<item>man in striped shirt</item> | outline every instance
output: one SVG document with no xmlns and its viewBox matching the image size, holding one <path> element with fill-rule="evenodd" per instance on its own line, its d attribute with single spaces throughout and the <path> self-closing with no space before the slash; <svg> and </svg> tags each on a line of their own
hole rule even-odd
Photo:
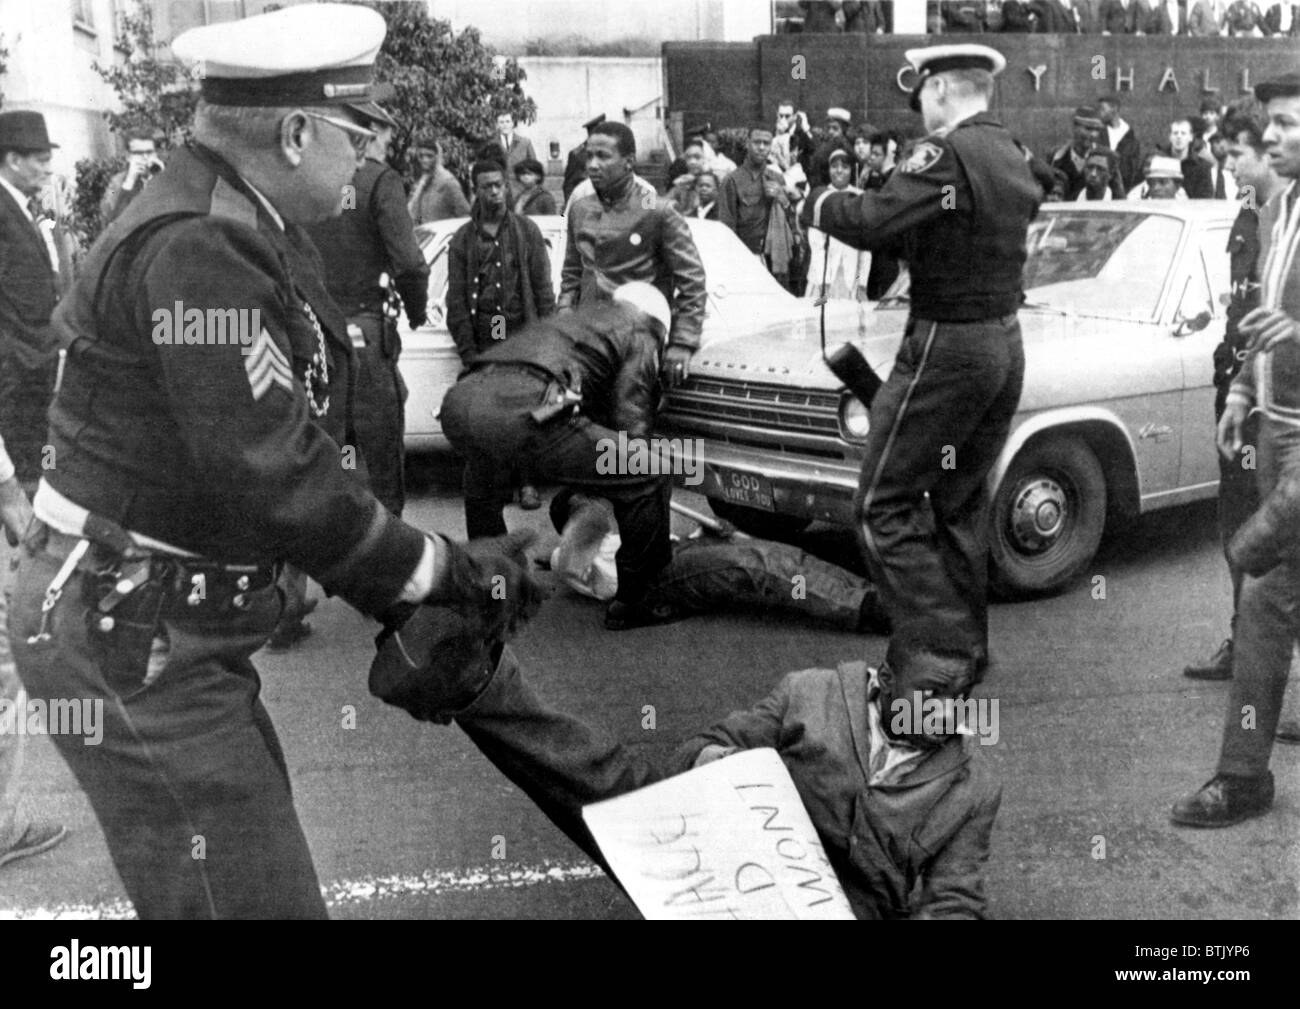
<svg viewBox="0 0 1300 1009">
<path fill-rule="evenodd" d="M 1249 341 L 1247 359 L 1230 388 L 1218 430 L 1219 449 L 1225 457 L 1233 457 L 1243 449 L 1243 426 L 1252 411 L 1261 413 L 1258 441 L 1257 486 L 1265 505 L 1234 538 L 1228 552 L 1249 576 L 1243 587 L 1233 654 L 1231 690 L 1217 773 L 1201 790 L 1176 802 L 1172 821 L 1185 826 L 1224 827 L 1266 812 L 1273 803 L 1273 778 L 1268 766 L 1295 642 L 1300 639 L 1300 561 L 1295 550 L 1300 534 L 1294 523 L 1275 522 L 1273 491 L 1300 485 L 1300 201 L 1300 71 L 1258 85 L 1255 97 L 1265 105 L 1269 124 L 1263 136 L 1270 164 L 1286 185 L 1260 211 L 1260 304 L 1240 320 L 1239 327 Z"/>
</svg>

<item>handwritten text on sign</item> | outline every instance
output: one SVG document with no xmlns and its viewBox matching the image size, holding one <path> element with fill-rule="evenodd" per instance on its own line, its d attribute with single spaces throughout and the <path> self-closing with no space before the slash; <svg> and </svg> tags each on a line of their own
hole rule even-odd
<svg viewBox="0 0 1300 1009">
<path fill-rule="evenodd" d="M 853 919 L 851 910 L 787 770 L 774 749 L 747 750 L 629 794 L 585 807 L 583 817 L 614 872 L 647 920 L 706 919 Z"/>
</svg>

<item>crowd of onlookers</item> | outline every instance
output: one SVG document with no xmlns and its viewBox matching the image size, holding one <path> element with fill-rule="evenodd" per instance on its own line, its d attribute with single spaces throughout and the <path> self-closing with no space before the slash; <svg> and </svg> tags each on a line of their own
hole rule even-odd
<svg viewBox="0 0 1300 1009">
<path fill-rule="evenodd" d="M 1218 36 L 1300 35 L 1300 4 L 1257 2 L 1253 0 L 931 0 L 927 5 L 926 30 L 932 34 L 1001 32 Z M 892 2 L 836 2 L 825 0 L 803 0 L 797 3 L 777 3 L 778 30 L 812 33 L 892 33 L 894 27 Z"/>
</svg>

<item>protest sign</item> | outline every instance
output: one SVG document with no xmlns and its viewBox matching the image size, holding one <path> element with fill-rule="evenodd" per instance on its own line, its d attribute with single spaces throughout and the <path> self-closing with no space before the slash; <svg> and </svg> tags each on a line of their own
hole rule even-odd
<svg viewBox="0 0 1300 1009">
<path fill-rule="evenodd" d="M 785 766 L 774 749 L 744 751 L 639 790 L 583 808 L 584 819 L 615 874 L 646 919 L 853 919 L 852 911 Z"/>
</svg>

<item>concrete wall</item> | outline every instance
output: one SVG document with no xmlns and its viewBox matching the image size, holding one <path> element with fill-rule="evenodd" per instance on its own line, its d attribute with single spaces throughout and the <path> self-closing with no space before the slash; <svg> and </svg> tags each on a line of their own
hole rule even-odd
<svg viewBox="0 0 1300 1009">
<path fill-rule="evenodd" d="M 637 140 L 638 154 L 643 157 L 664 146 L 659 115 L 663 95 L 662 60 L 655 58 L 556 58 L 522 57 L 518 61 L 527 74 L 523 89 L 538 105 L 538 121 L 519 129 L 532 140 L 539 158 L 545 165 L 550 155 L 550 142 L 559 143 L 561 167 L 568 151 L 586 139 L 582 123 L 603 112 L 610 120 L 625 122 L 632 128 Z M 625 109 L 635 110 L 629 118 L 623 114 Z"/>
<path fill-rule="evenodd" d="M 87 5 L 94 26 L 74 27 L 70 4 L 41 2 L 34 0 L 0 0 L 0 32 L 9 51 L 8 70 L 0 80 L 6 110 L 35 110 L 44 114 L 52 140 L 61 146 L 52 153 L 55 173 L 74 179 L 76 160 L 113 152 L 110 135 L 100 113 L 113 105 L 116 96 L 92 69 L 92 62 L 109 63 L 122 57 L 113 49 L 113 0 L 93 0 Z"/>
<path fill-rule="evenodd" d="M 1295 39 L 1271 39 L 1050 35 L 985 35 L 980 40 L 1005 54 L 1008 68 L 999 76 L 993 107 L 1005 124 L 1036 152 L 1044 153 L 1069 139 L 1072 108 L 1108 91 L 1120 90 L 1126 116 L 1145 148 L 1167 138 L 1168 124 L 1175 115 L 1195 114 L 1204 95 L 1215 94 L 1225 103 L 1245 93 L 1252 83 L 1295 69 Z M 795 35 L 762 36 L 750 44 L 672 43 L 664 45 L 668 116 L 691 126 L 691 119 L 708 118 L 717 126 L 742 125 L 755 114 L 770 121 L 780 98 L 789 97 L 819 126 L 829 105 L 843 106 L 851 112 L 855 125 L 866 120 L 878 128 L 896 128 L 913 135 L 921 132 L 920 119 L 906 108 L 912 76 L 903 55 L 905 50 L 932 43 L 926 36 Z"/>
<path fill-rule="evenodd" d="M 470 24 L 478 28 L 485 42 L 509 54 L 520 53 L 527 41 L 537 39 L 550 42 L 579 36 L 595 44 L 630 38 L 653 40 L 678 39 L 748 40 L 771 30 L 770 5 L 762 0 L 662 0 L 650 4 L 620 3 L 598 0 L 430 0 L 432 16 L 450 21 L 457 32 Z"/>
</svg>

